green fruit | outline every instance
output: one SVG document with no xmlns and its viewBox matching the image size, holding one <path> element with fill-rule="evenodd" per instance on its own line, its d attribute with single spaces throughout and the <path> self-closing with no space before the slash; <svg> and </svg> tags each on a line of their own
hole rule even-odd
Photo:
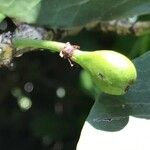
<svg viewBox="0 0 150 150">
<path fill-rule="evenodd" d="M 90 73 L 95 83 L 99 89 L 106 93 L 114 95 L 120 95 L 125 94 L 131 85 L 136 81 L 137 75 L 136 69 L 133 63 L 125 56 L 117 52 L 108 50 L 103 50 L 90 52 L 77 50 L 74 50 L 71 58 L 70 59 L 75 62 L 77 63 Z"/>
</svg>

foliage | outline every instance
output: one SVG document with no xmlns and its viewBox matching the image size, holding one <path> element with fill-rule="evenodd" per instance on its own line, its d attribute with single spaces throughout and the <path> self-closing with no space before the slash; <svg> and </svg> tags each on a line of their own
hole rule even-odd
<svg viewBox="0 0 150 150">
<path fill-rule="evenodd" d="M 97 90 L 89 74 L 83 70 L 76 64 L 71 68 L 69 63 L 55 55 L 48 52 L 31 52 L 14 59 L 7 68 L 4 67 L 0 69 L 0 117 L 1 121 L 0 130 L 0 146 L 2 150 L 11 148 L 16 149 L 50 149 L 54 150 L 58 149 L 71 150 L 76 149 L 76 145 L 80 135 L 81 128 L 85 129 L 84 122 L 88 122 L 91 127 L 95 128 L 96 131 L 109 131 L 114 132 L 122 130 L 129 122 L 130 116 L 149 119 L 150 115 L 149 101 L 150 83 L 149 77 L 150 73 L 149 64 L 150 52 L 146 52 L 150 49 L 150 34 L 147 32 L 138 38 L 133 35 L 118 35 L 113 32 L 106 33 L 92 29 L 87 29 L 87 23 L 95 24 L 95 22 L 103 21 L 121 18 L 125 18 L 142 15 L 139 19 L 148 18 L 150 12 L 150 0 L 128 0 L 124 1 L 120 0 L 115 1 L 111 0 L 103 1 L 105 0 L 75 0 L 61 0 L 0 0 L 0 16 L 2 21 L 5 15 L 7 18 L 3 21 L 8 23 L 6 31 L 14 31 L 14 26 L 18 25 L 18 22 L 24 23 L 32 23 L 37 26 L 41 25 L 50 29 L 54 32 L 58 30 L 53 39 L 65 42 L 69 41 L 72 43 L 79 44 L 83 50 L 110 49 L 120 52 L 132 59 L 137 69 L 138 75 L 137 81 L 131 89 L 124 96 L 113 96 L 105 94 Z M 61 28 L 71 31 L 76 34 L 61 36 Z M 83 26 L 77 33 L 74 27 Z M 93 134 L 88 129 L 87 135 Z M 99 138 L 98 136 L 93 138 Z"/>
<path fill-rule="evenodd" d="M 116 0 L 91 0 L 93 1 L 87 0 L 75 0 L 77 1 L 71 0 L 68 1 L 64 0 L 25 0 L 0 0 L 0 12 L 5 15 L 16 19 L 23 22 L 31 23 L 35 23 L 52 27 L 53 28 L 60 28 L 78 26 L 84 25 L 90 22 L 101 20 L 110 20 L 118 18 L 132 17 L 134 16 L 146 14 L 150 13 L 150 1 L 148 0 L 142 1 L 144 0 L 126 0 L 124 1 L 120 0 L 114 1 Z"/>
</svg>

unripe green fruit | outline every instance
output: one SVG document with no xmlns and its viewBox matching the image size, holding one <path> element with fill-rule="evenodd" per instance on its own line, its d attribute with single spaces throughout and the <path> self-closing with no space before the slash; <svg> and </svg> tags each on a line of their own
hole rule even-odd
<svg viewBox="0 0 150 150">
<path fill-rule="evenodd" d="M 81 66 L 91 74 L 94 80 L 94 81 L 99 89 L 106 93 L 114 95 L 121 95 L 126 93 L 129 88 L 135 81 L 137 77 L 137 74 L 136 69 L 133 63 L 125 56 L 117 52 L 108 50 L 103 50 L 90 52 L 77 50 L 74 50 L 72 55 L 71 60 L 72 60 L 77 63 Z"/>
</svg>

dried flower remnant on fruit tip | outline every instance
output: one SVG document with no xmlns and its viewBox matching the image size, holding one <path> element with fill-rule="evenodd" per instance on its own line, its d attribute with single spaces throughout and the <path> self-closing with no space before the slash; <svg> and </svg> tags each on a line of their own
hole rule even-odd
<svg viewBox="0 0 150 150">
<path fill-rule="evenodd" d="M 70 59 L 72 57 L 73 53 L 73 52 L 75 49 L 79 49 L 80 47 L 81 46 L 73 45 L 72 45 L 68 42 L 67 42 L 62 50 L 61 50 L 59 55 L 61 55 L 59 56 L 65 59 L 69 59 L 68 60 L 72 68 L 73 65 Z"/>
<path fill-rule="evenodd" d="M 132 79 L 131 82 L 130 80 L 124 91 L 126 93 L 129 89 L 131 86 L 132 84 L 133 86 L 134 82 Z"/>
</svg>

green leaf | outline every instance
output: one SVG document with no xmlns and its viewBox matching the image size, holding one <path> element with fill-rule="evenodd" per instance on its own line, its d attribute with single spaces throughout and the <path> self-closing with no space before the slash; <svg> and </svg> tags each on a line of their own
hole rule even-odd
<svg viewBox="0 0 150 150">
<path fill-rule="evenodd" d="M 129 117 L 127 110 L 122 108 L 122 106 L 124 106 L 121 101 L 113 99 L 112 96 L 111 96 L 104 95 L 99 98 L 101 99 L 96 100 L 95 103 L 92 108 L 87 119 L 88 122 L 95 128 L 99 130 L 110 131 L 117 131 L 122 129 L 128 123 Z"/>
<path fill-rule="evenodd" d="M 93 97 L 97 97 L 97 95 L 101 92 L 96 86 L 93 81 L 91 76 L 87 71 L 83 70 L 80 72 L 80 83 L 81 87 L 85 93 L 93 98 Z"/>
<path fill-rule="evenodd" d="M 103 94 L 101 94 L 99 98 L 96 101 L 87 119 L 88 122 L 95 128 L 107 131 L 116 131 L 122 129 L 128 123 L 128 119 L 130 115 L 138 117 L 146 118 L 150 119 L 150 76 L 149 78 L 150 72 L 150 68 L 149 70 L 150 62 L 150 52 L 148 52 L 143 55 L 135 60 L 134 62 L 137 69 L 138 75 L 137 81 L 136 82 L 132 88 L 126 94 L 122 96 L 114 96 Z"/>
<path fill-rule="evenodd" d="M 101 20 L 108 20 L 120 18 L 129 17 L 150 13 L 150 0 L 117 0 L 83 0 L 49 0 L 0 0 L 0 13 L 2 13 L 7 16 L 14 18 L 22 22 L 33 23 L 50 26 L 54 28 L 78 26 L 84 25 L 90 22 Z"/>
<path fill-rule="evenodd" d="M 137 81 L 134 85 L 125 95 L 121 96 L 115 96 L 103 94 L 102 93 L 99 97 L 95 102 L 94 106 L 92 108 L 87 120 L 94 128 L 107 131 L 116 131 L 120 130 L 125 127 L 125 126 L 128 122 L 129 117 L 130 115 L 132 116 L 149 119 L 150 117 L 150 76 L 149 78 L 150 72 L 150 68 L 149 70 L 150 62 L 150 52 L 148 52 L 143 55 L 135 60 L 134 62 L 137 69 L 138 75 Z"/>
<path fill-rule="evenodd" d="M 99 150 L 105 146 L 105 149 L 118 149 L 116 150 L 123 149 L 121 150 L 131 149 L 135 150 L 139 149 L 144 145 L 146 150 L 149 146 L 145 143 L 147 143 L 146 139 L 149 139 L 150 135 L 148 131 L 150 123 L 150 108 L 150 75 L 150 51 L 146 53 L 133 61 L 137 69 L 138 74 L 138 78 L 136 84 L 123 96 L 115 96 L 103 94 L 102 93 L 99 97 L 95 102 L 87 118 L 82 130 L 80 138 L 78 143 L 77 150 L 82 150 L 84 149 L 89 150 L 95 147 L 95 150 Z M 137 137 L 140 142 L 138 146 L 134 142 Z M 124 142 L 126 143 L 123 148 L 122 146 Z M 148 137 L 144 140 L 143 137 Z M 118 132 L 112 132 L 113 131 L 120 131 Z M 145 118 L 147 119 L 140 119 Z M 108 131 L 110 132 L 103 132 Z M 130 115 L 130 120 L 129 118 Z"/>
<path fill-rule="evenodd" d="M 149 45 L 150 41 L 150 34 L 145 34 L 147 35 L 141 36 L 136 40 L 136 41 L 131 50 L 129 55 L 133 58 L 135 58 L 137 56 L 141 55 L 150 49 L 150 43 Z"/>
</svg>

